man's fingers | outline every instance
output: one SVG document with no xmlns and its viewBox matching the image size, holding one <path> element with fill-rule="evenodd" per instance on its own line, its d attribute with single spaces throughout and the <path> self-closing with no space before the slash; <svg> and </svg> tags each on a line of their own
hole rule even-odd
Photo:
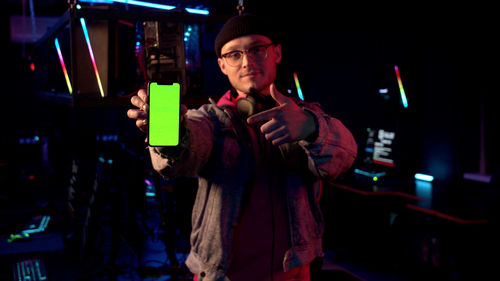
<svg viewBox="0 0 500 281">
<path fill-rule="evenodd" d="M 142 89 L 140 89 L 137 95 L 135 95 L 131 98 L 131 102 L 133 105 L 146 112 L 148 112 L 149 106 L 147 103 L 148 98 L 146 90 Z"/>
<path fill-rule="evenodd" d="M 145 119 L 147 118 L 147 114 L 143 111 L 138 109 L 129 109 L 127 112 L 127 116 L 132 119 Z"/>
<path fill-rule="evenodd" d="M 149 107 L 147 103 L 148 98 L 146 89 L 140 89 L 137 94 L 131 97 L 131 102 L 135 107 L 136 105 L 137 109 L 129 109 L 127 112 L 127 116 L 132 119 L 136 119 L 136 125 L 141 131 L 146 132 L 148 131 L 148 118 L 147 120 L 148 115 Z"/>
<path fill-rule="evenodd" d="M 282 126 L 281 122 L 280 124 L 276 119 L 271 119 L 271 120 L 267 122 L 260 127 L 261 132 L 265 134 L 268 134 L 276 130 Z"/>
<path fill-rule="evenodd" d="M 266 133 L 265 136 L 267 140 L 273 141 L 282 137 L 286 135 L 289 135 L 287 130 L 285 126 L 282 126 L 277 129 L 273 131 L 269 132 L 271 133 Z"/>
<path fill-rule="evenodd" d="M 248 118 L 247 121 L 250 125 L 251 124 L 261 121 L 269 120 L 278 115 L 281 114 L 281 108 L 279 107 L 275 107 L 270 109 L 253 115 Z"/>
<path fill-rule="evenodd" d="M 140 109 L 145 110 L 147 106 L 145 101 L 140 98 L 140 97 L 136 95 L 131 98 L 131 102 L 132 104 Z"/>
<path fill-rule="evenodd" d="M 147 91 L 145 89 L 141 89 L 139 90 L 137 95 L 145 102 L 147 102 Z"/>
<path fill-rule="evenodd" d="M 147 120 L 148 119 L 139 119 L 137 120 L 136 121 L 136 125 L 141 131 L 146 132 L 147 132 L 148 127 Z"/>
<path fill-rule="evenodd" d="M 281 137 L 276 139 L 272 140 L 272 144 L 275 146 L 279 146 L 279 145 L 287 143 L 291 141 L 291 139 L 289 135 L 285 135 Z"/>
</svg>

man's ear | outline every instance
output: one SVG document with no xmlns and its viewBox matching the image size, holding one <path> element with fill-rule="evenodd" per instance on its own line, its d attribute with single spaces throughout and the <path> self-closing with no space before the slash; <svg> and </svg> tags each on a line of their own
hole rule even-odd
<svg viewBox="0 0 500 281">
<path fill-rule="evenodd" d="M 227 75 L 226 65 L 223 59 L 222 58 L 218 58 L 218 64 L 222 72 L 226 75 Z"/>
<path fill-rule="evenodd" d="M 282 45 L 278 44 L 274 46 L 273 49 L 275 57 L 275 62 L 276 64 L 280 63 L 282 57 L 281 46 Z"/>
</svg>

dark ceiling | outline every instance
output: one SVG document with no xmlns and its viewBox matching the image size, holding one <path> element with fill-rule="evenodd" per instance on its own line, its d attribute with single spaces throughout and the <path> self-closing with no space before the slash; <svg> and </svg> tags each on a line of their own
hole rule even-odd
<svg viewBox="0 0 500 281">
<path fill-rule="evenodd" d="M 209 9 L 212 14 L 233 14 L 237 12 L 236 7 L 239 1 L 235 0 L 142 0 L 145 2 L 151 2 L 172 5 L 179 7 L 189 7 L 193 8 L 197 7 Z M 36 15 L 59 15 L 65 11 L 69 6 L 68 2 L 74 2 L 74 0 L 46 0 L 38 1 L 34 0 L 34 11 Z M 30 14 L 29 5 L 30 0 L 1 0 L 0 3 L 3 3 L 3 10 L 8 12 L 10 14 L 21 14 L 24 5 L 26 14 Z M 267 1 L 244 1 L 245 6 L 249 9 L 252 9 L 266 2 Z M 274 4 L 269 5 L 267 2 L 265 6 L 274 6 Z M 280 1 L 274 1 L 275 3 Z"/>
<path fill-rule="evenodd" d="M 490 15 L 495 10 L 478 2 L 473 5 L 461 6 L 456 4 L 450 5 L 446 3 L 427 3 L 423 1 L 405 2 L 405 5 L 394 3 L 377 1 L 368 3 L 344 1 L 313 1 L 259 0 L 244 0 L 245 11 L 269 15 L 282 22 L 288 22 L 299 28 L 304 23 L 327 25 L 334 27 L 340 24 L 344 27 L 377 28 L 382 24 L 386 27 L 394 28 L 403 27 L 419 28 L 426 27 L 431 30 L 436 27 L 466 28 L 470 26 L 476 26 L 480 23 L 495 18 Z M 180 7 L 200 7 L 208 9 L 212 15 L 233 15 L 237 13 L 236 7 L 239 2 L 238 0 L 142 0 L 152 2 L 173 5 Z M 33 0 L 35 15 L 41 16 L 45 15 L 58 16 L 69 8 L 68 2 L 77 0 Z M 2 15 L 21 14 L 24 8 L 26 15 L 30 13 L 29 6 L 30 0 L 0 0 L 2 7 L 1 11 Z"/>
</svg>

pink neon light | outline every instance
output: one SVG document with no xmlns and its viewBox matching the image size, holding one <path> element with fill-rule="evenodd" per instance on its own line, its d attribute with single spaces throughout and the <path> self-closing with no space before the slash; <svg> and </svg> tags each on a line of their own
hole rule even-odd
<svg viewBox="0 0 500 281">
<path fill-rule="evenodd" d="M 72 88 L 67 71 L 63 57 L 61 51 L 60 46 L 58 40 L 58 38 L 55 38 L 55 44 L 59 59 L 63 72 L 65 78 L 69 93 L 72 94 Z"/>
<path fill-rule="evenodd" d="M 80 18 L 80 20 L 84 34 L 88 48 L 91 60 L 95 73 L 98 84 L 98 86 L 100 91 L 101 97 L 104 97 L 104 92 L 102 86 L 102 85 L 97 67 L 95 60 L 94 55 L 90 41 L 89 35 L 88 32 L 84 18 Z"/>
</svg>

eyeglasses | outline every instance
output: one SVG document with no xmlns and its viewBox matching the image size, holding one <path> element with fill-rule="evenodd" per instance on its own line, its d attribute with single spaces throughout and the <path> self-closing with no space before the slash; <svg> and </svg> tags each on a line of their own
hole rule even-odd
<svg viewBox="0 0 500 281">
<path fill-rule="evenodd" d="M 221 56 L 225 61 L 228 65 L 235 67 L 240 66 L 242 62 L 243 54 L 245 54 L 253 59 L 257 61 L 264 61 L 267 57 L 267 48 L 274 44 L 272 43 L 263 45 L 259 45 L 249 48 L 245 50 L 237 50 L 226 53 Z"/>
</svg>

